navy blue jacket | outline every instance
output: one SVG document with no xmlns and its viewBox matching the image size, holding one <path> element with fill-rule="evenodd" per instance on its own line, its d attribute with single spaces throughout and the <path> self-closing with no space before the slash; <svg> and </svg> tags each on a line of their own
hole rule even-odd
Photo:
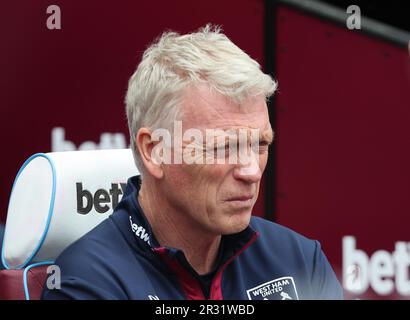
<svg viewBox="0 0 410 320">
<path fill-rule="evenodd" d="M 0 251 L 2 248 L 2 246 L 4 234 L 4 227 L 0 222 Z M 4 267 L 0 258 L 0 270 L 4 269 Z"/>
<path fill-rule="evenodd" d="M 132 177 L 128 182 L 123 198 L 111 216 L 66 249 L 55 262 L 61 269 L 61 289 L 50 290 L 45 286 L 42 299 L 205 299 L 200 278 L 187 261 L 182 251 L 172 248 L 160 247 L 156 240 L 137 200 L 139 188 L 137 177 Z M 212 279 L 208 299 L 266 299 L 342 299 L 342 289 L 318 242 L 306 238 L 282 226 L 257 217 L 252 217 L 250 224 L 245 230 L 239 233 L 222 237 L 222 252 L 219 258 L 219 265 Z"/>
</svg>

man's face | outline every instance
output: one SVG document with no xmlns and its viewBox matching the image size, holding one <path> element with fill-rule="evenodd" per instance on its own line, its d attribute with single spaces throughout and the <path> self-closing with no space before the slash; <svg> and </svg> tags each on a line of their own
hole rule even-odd
<svg viewBox="0 0 410 320">
<path fill-rule="evenodd" d="M 209 160 L 203 164 L 170 164 L 164 165 L 164 178 L 161 184 L 162 192 L 168 203 L 181 214 L 181 218 L 186 223 L 207 233 L 218 235 L 237 233 L 246 228 L 249 223 L 252 209 L 257 199 L 261 177 L 267 163 L 268 151 L 268 146 L 272 141 L 272 130 L 264 97 L 251 98 L 247 100 L 240 106 L 205 86 L 189 90 L 186 94 L 182 107 L 183 114 L 182 123 L 183 132 L 191 128 L 199 129 L 205 136 L 206 129 L 239 130 L 250 133 L 253 128 L 259 130 L 256 143 L 259 143 L 259 151 L 254 152 L 248 148 L 249 160 L 244 164 L 239 161 L 235 164 L 229 163 L 227 156 L 223 164 L 209 164 Z M 203 149 L 204 160 L 214 155 L 209 155 L 209 147 L 204 144 Z M 183 145 L 183 151 L 190 141 L 184 141 Z M 213 153 L 217 154 L 216 144 Z"/>
</svg>

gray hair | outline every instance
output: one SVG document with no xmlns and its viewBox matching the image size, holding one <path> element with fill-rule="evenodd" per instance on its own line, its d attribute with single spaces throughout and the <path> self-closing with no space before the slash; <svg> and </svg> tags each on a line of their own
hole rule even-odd
<svg viewBox="0 0 410 320">
<path fill-rule="evenodd" d="M 212 89 L 240 104 L 248 97 L 264 95 L 267 100 L 276 90 L 277 84 L 270 76 L 262 72 L 259 64 L 238 47 L 225 35 L 221 31 L 219 27 L 208 24 L 196 32 L 182 35 L 174 32 L 166 32 L 161 35 L 158 40 L 148 47 L 144 53 L 141 62 L 129 81 L 125 102 L 131 141 L 131 147 L 137 167 L 142 176 L 144 169 L 135 140 L 138 130 L 143 127 L 153 130 L 160 128 L 171 129 L 174 120 L 181 117 L 180 105 L 186 88 L 202 84 L 206 84 Z"/>
</svg>

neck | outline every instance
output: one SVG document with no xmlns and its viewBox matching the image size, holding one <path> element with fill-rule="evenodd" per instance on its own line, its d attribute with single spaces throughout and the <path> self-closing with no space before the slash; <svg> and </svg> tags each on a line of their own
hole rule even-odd
<svg viewBox="0 0 410 320">
<path fill-rule="evenodd" d="M 140 204 L 155 236 L 161 246 L 166 246 L 176 248 L 182 250 L 187 260 L 195 271 L 199 274 L 206 274 L 213 270 L 216 260 L 221 239 L 221 235 L 210 234 L 202 229 L 188 216 L 173 207 L 159 197 L 154 195 L 158 193 L 146 184 L 142 183 L 138 198 Z"/>
</svg>

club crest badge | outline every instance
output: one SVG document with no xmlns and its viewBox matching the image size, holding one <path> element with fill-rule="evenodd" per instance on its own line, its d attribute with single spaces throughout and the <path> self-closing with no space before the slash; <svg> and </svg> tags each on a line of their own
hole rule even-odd
<svg viewBox="0 0 410 320">
<path fill-rule="evenodd" d="M 259 285 L 253 288 L 247 290 L 247 295 L 250 300 L 299 300 L 298 296 L 297 291 L 293 277 L 281 277 Z"/>
</svg>

